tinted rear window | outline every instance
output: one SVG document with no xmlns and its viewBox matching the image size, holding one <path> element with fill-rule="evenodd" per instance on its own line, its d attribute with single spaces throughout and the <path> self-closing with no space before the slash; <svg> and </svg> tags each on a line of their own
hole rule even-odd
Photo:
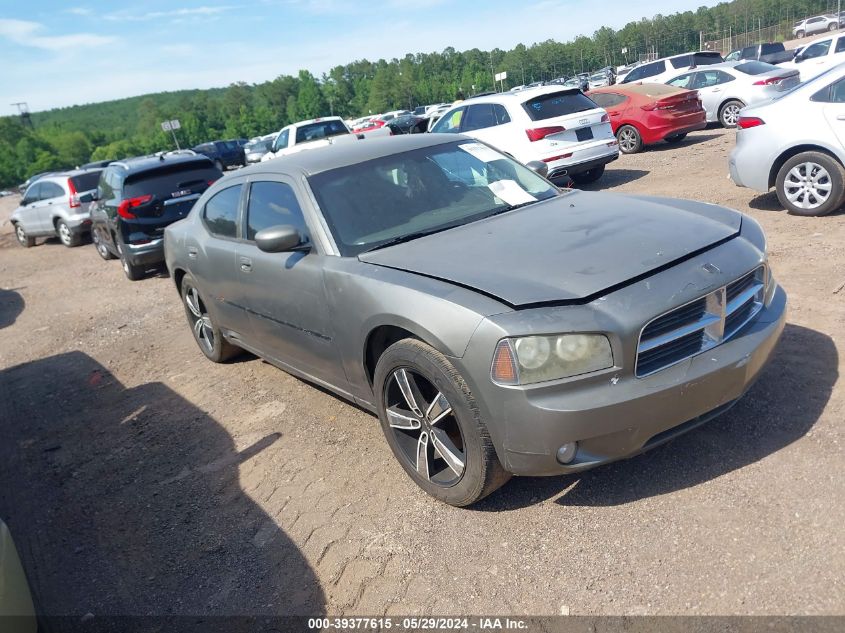
<svg viewBox="0 0 845 633">
<path fill-rule="evenodd" d="M 750 61 L 745 63 L 740 64 L 735 67 L 735 70 L 742 72 L 749 75 L 757 75 L 777 69 L 777 66 L 763 62 L 755 61 Z"/>
<path fill-rule="evenodd" d="M 169 165 L 164 167 L 127 176 L 124 186 L 124 196 L 129 197 L 152 194 L 161 199 L 170 199 L 172 193 L 189 189 L 196 191 L 200 190 L 204 191 L 210 181 L 215 181 L 221 177 L 221 173 L 211 164 L 192 162 L 175 165 Z"/>
<path fill-rule="evenodd" d="M 333 120 L 314 123 L 298 127 L 296 133 L 296 143 L 322 139 L 342 134 L 349 133 L 342 121 Z"/>
<path fill-rule="evenodd" d="M 76 191 L 81 192 L 89 191 L 97 188 L 101 171 L 97 170 L 71 177 L 70 179 Z"/>
<path fill-rule="evenodd" d="M 529 100 L 522 105 L 533 121 L 543 120 L 555 117 L 565 116 L 594 109 L 598 107 L 593 101 L 580 92 L 568 91 L 540 95 Z"/>
<path fill-rule="evenodd" d="M 724 62 L 723 59 L 719 53 L 713 52 L 702 52 L 694 54 L 694 62 L 696 66 L 705 65 L 710 65 Z"/>
</svg>

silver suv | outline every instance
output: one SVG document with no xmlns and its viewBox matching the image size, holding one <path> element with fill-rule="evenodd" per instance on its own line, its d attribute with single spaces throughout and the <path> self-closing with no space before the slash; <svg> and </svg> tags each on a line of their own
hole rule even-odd
<svg viewBox="0 0 845 633">
<path fill-rule="evenodd" d="M 835 15 L 821 15 L 805 19 L 796 23 L 793 29 L 793 34 L 799 39 L 810 35 L 832 31 L 839 30 L 842 18 Z"/>
<path fill-rule="evenodd" d="M 90 231 L 91 223 L 89 208 L 96 196 L 96 188 L 102 168 L 89 170 L 78 170 L 52 174 L 43 177 L 30 185 L 26 190 L 20 206 L 11 214 L 11 220 L 19 243 L 27 248 L 35 245 L 35 238 L 40 237 L 57 236 L 64 245 L 70 247 L 77 246 L 81 243 L 83 235 Z"/>
</svg>

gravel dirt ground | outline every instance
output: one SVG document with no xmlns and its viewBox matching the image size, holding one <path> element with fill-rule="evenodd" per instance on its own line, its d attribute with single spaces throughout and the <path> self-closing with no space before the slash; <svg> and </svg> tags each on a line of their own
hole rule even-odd
<svg viewBox="0 0 845 633">
<path fill-rule="evenodd" d="M 576 476 L 518 479 L 472 509 L 452 509 L 424 495 L 404 474 L 385 443 L 376 418 L 253 357 L 218 366 L 206 361 L 195 345 L 173 284 L 165 272 L 136 283 L 126 281 L 118 263 L 101 261 L 91 244 L 69 250 L 53 239 L 28 250 L 18 246 L 6 221 L 19 198 L 0 199 L 0 515 L 11 527 L 42 610 L 50 614 L 502 614 L 845 614 L 845 489 L 842 484 L 845 405 L 840 349 L 845 339 L 845 211 L 819 219 L 792 217 L 778 209 L 776 197 L 737 188 L 725 177 L 734 133 L 712 129 L 692 134 L 679 147 L 657 146 L 639 155 L 621 157 L 594 188 L 690 198 L 734 207 L 761 221 L 768 234 L 773 269 L 790 296 L 789 322 L 773 362 L 747 396 L 726 415 L 650 453 Z"/>
</svg>

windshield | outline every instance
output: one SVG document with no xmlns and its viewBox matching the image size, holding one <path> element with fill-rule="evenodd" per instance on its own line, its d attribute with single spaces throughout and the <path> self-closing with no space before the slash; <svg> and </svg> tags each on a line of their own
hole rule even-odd
<svg viewBox="0 0 845 633">
<path fill-rule="evenodd" d="M 317 174 L 309 178 L 309 182 L 329 227 L 343 256 L 351 256 L 392 243 L 466 224 L 526 204 L 553 197 L 559 193 L 556 188 L 524 166 L 483 144 L 472 141 L 462 140 L 391 155 Z"/>
<path fill-rule="evenodd" d="M 268 151 L 271 145 L 272 140 L 261 140 L 247 143 L 244 148 L 246 152 L 264 152 Z"/>
<path fill-rule="evenodd" d="M 303 125 L 297 128 L 296 133 L 296 143 L 300 143 L 327 138 L 343 134 L 347 134 L 349 132 L 344 123 L 339 120 L 329 120 Z"/>
</svg>

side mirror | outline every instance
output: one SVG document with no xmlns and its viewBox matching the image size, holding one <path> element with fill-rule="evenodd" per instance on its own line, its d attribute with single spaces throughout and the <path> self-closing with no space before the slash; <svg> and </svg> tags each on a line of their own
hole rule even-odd
<svg viewBox="0 0 845 633">
<path fill-rule="evenodd" d="M 797 52 L 794 56 L 794 61 L 796 62 L 800 62 L 804 60 L 804 56 L 803 53 Z"/>
<path fill-rule="evenodd" d="M 548 172 L 548 164 L 541 161 L 531 161 L 526 163 L 526 167 L 540 176 L 546 179 Z"/>
<path fill-rule="evenodd" d="M 265 252 L 272 253 L 292 251 L 303 244 L 302 236 L 296 228 L 290 225 L 279 225 L 260 230 L 255 236 L 256 247 Z"/>
</svg>

